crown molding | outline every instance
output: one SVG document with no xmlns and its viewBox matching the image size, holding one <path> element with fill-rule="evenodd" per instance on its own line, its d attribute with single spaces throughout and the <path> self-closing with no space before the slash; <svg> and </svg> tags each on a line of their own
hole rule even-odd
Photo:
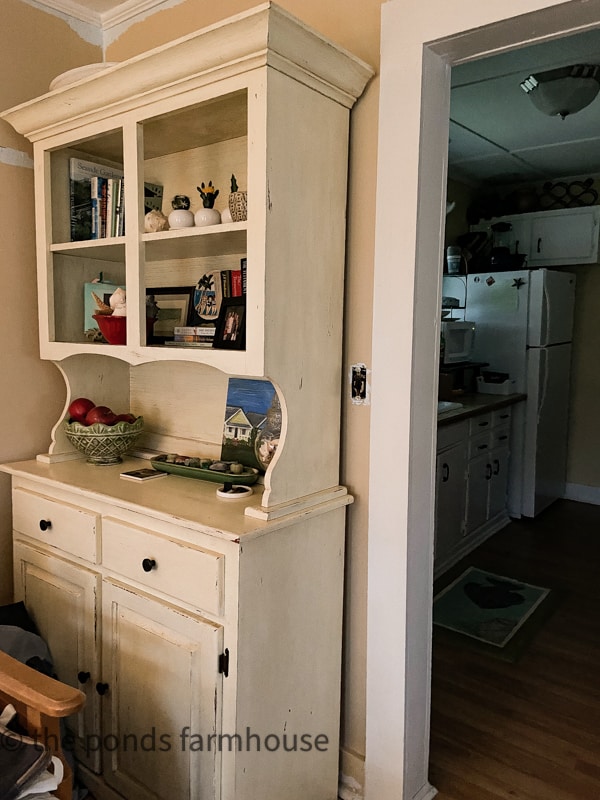
<svg viewBox="0 0 600 800">
<path fill-rule="evenodd" d="M 125 0 L 112 10 L 105 12 L 101 15 L 101 21 L 103 30 L 131 22 L 140 16 L 147 16 L 158 11 L 162 6 L 166 7 L 173 4 L 167 0 Z"/>
<path fill-rule="evenodd" d="M 88 9 L 75 0 L 34 0 L 36 5 L 94 26 L 103 31 L 114 27 L 132 22 L 138 17 L 154 13 L 162 6 L 167 6 L 171 4 L 168 0 L 125 0 L 112 9 L 101 13 Z"/>
<path fill-rule="evenodd" d="M 102 27 L 102 20 L 100 14 L 84 7 L 74 0 L 36 0 L 32 4 L 44 9 L 44 8 L 57 13 L 100 28 Z"/>
</svg>

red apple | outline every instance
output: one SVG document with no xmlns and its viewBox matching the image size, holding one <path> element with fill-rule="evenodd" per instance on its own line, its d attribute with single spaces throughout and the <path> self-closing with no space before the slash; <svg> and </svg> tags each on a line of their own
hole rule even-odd
<svg viewBox="0 0 600 800">
<path fill-rule="evenodd" d="M 115 422 L 124 421 L 130 423 L 131 423 L 135 422 L 137 418 L 132 414 L 130 413 L 123 413 L 125 414 L 120 414 L 116 416 L 116 418 Z"/>
<path fill-rule="evenodd" d="M 108 425 L 113 425 L 116 421 L 116 416 L 111 409 L 105 406 L 95 406 L 89 410 L 85 418 L 85 424 L 90 425 L 96 423 L 100 423 Z"/>
<path fill-rule="evenodd" d="M 71 402 L 68 409 L 68 413 L 70 418 L 85 425 L 86 414 L 95 406 L 94 402 L 86 398 L 77 398 Z"/>
</svg>

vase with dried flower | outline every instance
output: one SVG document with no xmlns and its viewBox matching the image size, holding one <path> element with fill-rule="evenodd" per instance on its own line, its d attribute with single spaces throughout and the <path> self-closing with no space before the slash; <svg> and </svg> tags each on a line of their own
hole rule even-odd
<svg viewBox="0 0 600 800">
<path fill-rule="evenodd" d="M 202 200 L 203 206 L 195 213 L 194 217 L 196 226 L 207 226 L 221 224 L 221 216 L 219 211 L 213 207 L 216 199 L 219 194 L 219 190 L 214 187 L 211 180 L 207 185 L 206 186 L 203 181 L 197 189 L 200 194 Z"/>
</svg>

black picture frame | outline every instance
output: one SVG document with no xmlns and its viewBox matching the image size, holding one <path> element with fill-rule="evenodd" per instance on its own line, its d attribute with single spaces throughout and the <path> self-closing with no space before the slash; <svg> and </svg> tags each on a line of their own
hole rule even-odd
<svg viewBox="0 0 600 800">
<path fill-rule="evenodd" d="M 218 349 L 244 350 L 246 345 L 246 299 L 244 295 L 234 297 L 224 297 L 222 300 L 213 343 L 213 348 Z"/>
<path fill-rule="evenodd" d="M 174 340 L 174 327 L 189 325 L 193 315 L 193 296 L 195 287 L 185 286 L 177 287 L 160 287 L 146 288 L 146 297 L 153 297 L 159 309 L 159 314 L 154 324 L 152 334 L 149 338 L 149 344 L 163 344 L 167 341 Z M 161 300 L 163 304 L 162 309 L 166 313 L 161 320 Z"/>
</svg>

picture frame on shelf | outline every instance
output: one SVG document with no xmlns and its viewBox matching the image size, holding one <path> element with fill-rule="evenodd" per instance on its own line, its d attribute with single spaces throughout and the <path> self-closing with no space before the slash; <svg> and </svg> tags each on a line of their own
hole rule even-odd
<svg viewBox="0 0 600 800">
<path fill-rule="evenodd" d="M 149 343 L 154 344 L 163 344 L 167 341 L 174 339 L 174 331 L 175 327 L 188 325 L 192 316 L 194 287 L 188 286 L 162 287 L 146 288 L 146 296 L 153 299 L 158 308 L 158 316 L 156 317 Z"/>
<path fill-rule="evenodd" d="M 226 297 L 222 299 L 219 315 L 216 326 L 213 344 L 213 348 L 218 349 L 244 350 L 246 345 L 246 299 L 244 295 L 239 297 Z"/>
</svg>

